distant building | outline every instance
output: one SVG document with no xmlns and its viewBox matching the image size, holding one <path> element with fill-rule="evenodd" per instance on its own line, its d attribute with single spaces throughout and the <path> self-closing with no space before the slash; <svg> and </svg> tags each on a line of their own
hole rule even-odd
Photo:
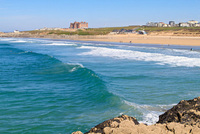
<svg viewBox="0 0 200 134">
<path fill-rule="evenodd" d="M 77 29 L 88 28 L 88 23 L 86 22 L 77 22 L 75 21 L 74 23 L 70 23 L 70 28 L 75 29 Z"/>
<path fill-rule="evenodd" d="M 168 25 L 162 22 L 149 22 L 145 25 L 147 26 L 156 27 L 168 27 Z"/>
<path fill-rule="evenodd" d="M 164 24 L 166 23 L 160 22 L 158 23 L 158 27 L 162 27 L 166 25 Z"/>
<path fill-rule="evenodd" d="M 194 23 L 194 27 L 200 27 L 200 23 L 196 23 L 195 25 Z"/>
<path fill-rule="evenodd" d="M 156 27 L 158 26 L 158 23 L 156 22 L 149 22 L 145 25 L 147 26 Z"/>
<path fill-rule="evenodd" d="M 163 27 L 170 27 L 170 25 L 168 24 L 163 24 L 162 28 Z"/>
<path fill-rule="evenodd" d="M 187 22 L 190 24 L 197 24 L 198 22 L 199 21 L 191 20 Z"/>
<path fill-rule="evenodd" d="M 20 31 L 18 30 L 14 30 L 14 33 L 20 33 Z"/>
<path fill-rule="evenodd" d="M 190 27 L 190 24 L 186 22 L 181 22 L 180 24 L 179 22 L 179 27 Z"/>
<path fill-rule="evenodd" d="M 169 21 L 169 25 L 172 27 L 176 26 L 175 25 L 175 21 Z"/>
<path fill-rule="evenodd" d="M 175 24 L 175 21 L 169 21 L 169 24 L 166 24 L 162 22 L 150 22 L 146 23 L 146 26 L 159 27 L 200 27 L 200 23 L 198 21 L 194 20 L 191 20 L 187 22 L 181 22 L 177 24 Z"/>
</svg>

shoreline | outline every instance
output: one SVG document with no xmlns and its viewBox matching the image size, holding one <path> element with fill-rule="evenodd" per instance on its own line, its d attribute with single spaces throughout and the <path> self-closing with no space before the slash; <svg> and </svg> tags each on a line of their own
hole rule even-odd
<svg viewBox="0 0 200 134">
<path fill-rule="evenodd" d="M 104 42 L 121 43 L 140 44 L 149 44 L 168 45 L 174 45 L 193 46 L 200 46 L 200 37 L 184 36 L 177 36 L 151 35 L 142 35 L 130 34 L 104 35 L 44 35 L 36 34 L 18 33 L 3 33 L 5 34 L 0 34 L 0 37 L 15 38 L 36 38 L 55 39 L 73 40 L 82 41 L 93 41 Z"/>
</svg>

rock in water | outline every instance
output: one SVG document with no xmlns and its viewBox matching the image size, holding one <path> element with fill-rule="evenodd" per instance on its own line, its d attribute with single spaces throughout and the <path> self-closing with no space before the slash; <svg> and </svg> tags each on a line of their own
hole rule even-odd
<svg viewBox="0 0 200 134">
<path fill-rule="evenodd" d="M 112 132 L 116 130 L 119 132 L 119 131 L 127 133 L 129 133 L 129 129 L 131 133 L 130 127 L 131 128 L 134 128 L 132 127 L 139 124 L 139 123 L 136 119 L 136 118 L 125 115 L 121 115 L 121 116 L 105 121 L 102 123 L 98 125 L 93 128 L 88 132 L 86 133 L 102 133 L 106 134 L 110 132 Z"/>
<path fill-rule="evenodd" d="M 197 124 L 195 123 L 200 122 L 200 97 L 196 98 L 192 99 L 194 100 L 183 100 L 181 101 L 175 106 L 163 114 L 159 116 L 159 121 L 156 123 L 164 123 L 175 122 L 185 124 Z"/>
</svg>

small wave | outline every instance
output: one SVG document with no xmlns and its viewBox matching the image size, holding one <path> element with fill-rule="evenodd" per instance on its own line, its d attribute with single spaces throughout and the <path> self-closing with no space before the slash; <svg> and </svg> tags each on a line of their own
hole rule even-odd
<svg viewBox="0 0 200 134">
<path fill-rule="evenodd" d="M 68 74 L 76 71 L 81 68 L 84 68 L 84 66 L 80 64 L 67 63 L 63 63 L 52 57 L 54 59 L 51 59 L 57 61 L 57 62 L 49 67 L 42 70 L 36 73 L 38 74 L 47 75 L 51 75 L 64 74 Z"/>
<path fill-rule="evenodd" d="M 27 42 L 26 39 L 22 39 L 10 38 L 3 38 L 5 39 L 0 39 L 0 41 L 5 41 L 13 43 L 26 43 Z"/>
<path fill-rule="evenodd" d="M 150 125 L 153 124 L 157 122 L 159 118 L 159 114 L 160 115 L 166 111 L 170 108 L 176 104 L 162 105 L 140 105 L 132 102 L 124 101 L 127 105 L 132 106 L 136 108 L 140 111 L 142 112 L 143 116 L 141 121 L 138 122 L 143 123 Z"/>
<path fill-rule="evenodd" d="M 82 49 L 89 49 L 92 51 L 82 53 L 79 55 L 88 55 L 105 57 L 109 57 L 117 59 L 124 59 L 142 61 L 151 61 L 161 65 L 170 65 L 173 67 L 181 66 L 190 67 L 200 67 L 200 59 L 198 58 L 192 58 L 181 56 L 176 56 L 168 55 L 157 53 L 152 53 L 136 51 L 130 50 L 116 49 L 102 47 L 84 46 L 83 46 L 79 48 Z"/>
<path fill-rule="evenodd" d="M 84 66 L 82 64 L 78 63 L 65 63 L 68 65 L 72 66 L 72 67 L 69 71 L 69 72 L 73 72 L 80 68 L 84 68 Z M 73 67 L 73 66 L 74 66 L 75 67 Z"/>
<path fill-rule="evenodd" d="M 70 43 L 52 43 L 48 44 L 42 44 L 45 45 L 49 45 L 62 46 L 78 46 L 76 44 Z"/>
<path fill-rule="evenodd" d="M 31 51 L 25 51 L 17 53 L 18 54 L 31 53 L 33 52 Z"/>
<path fill-rule="evenodd" d="M 14 38 L 0 38 L 1 41 L 10 41 L 14 40 Z"/>
<path fill-rule="evenodd" d="M 68 63 L 66 64 L 70 65 L 81 66 L 79 67 L 84 68 L 84 66 L 82 64 L 78 63 Z"/>
<path fill-rule="evenodd" d="M 20 40 L 15 40 L 17 41 L 12 41 L 10 42 L 19 43 L 24 43 L 28 41 Z"/>
</svg>

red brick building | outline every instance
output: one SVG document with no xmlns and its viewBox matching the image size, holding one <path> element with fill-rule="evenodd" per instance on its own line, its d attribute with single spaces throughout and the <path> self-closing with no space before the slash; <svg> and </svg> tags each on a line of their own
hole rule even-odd
<svg viewBox="0 0 200 134">
<path fill-rule="evenodd" d="M 74 23 L 70 23 L 70 28 L 75 29 L 88 28 L 88 23 L 86 22 L 77 22 L 75 21 Z"/>
</svg>

